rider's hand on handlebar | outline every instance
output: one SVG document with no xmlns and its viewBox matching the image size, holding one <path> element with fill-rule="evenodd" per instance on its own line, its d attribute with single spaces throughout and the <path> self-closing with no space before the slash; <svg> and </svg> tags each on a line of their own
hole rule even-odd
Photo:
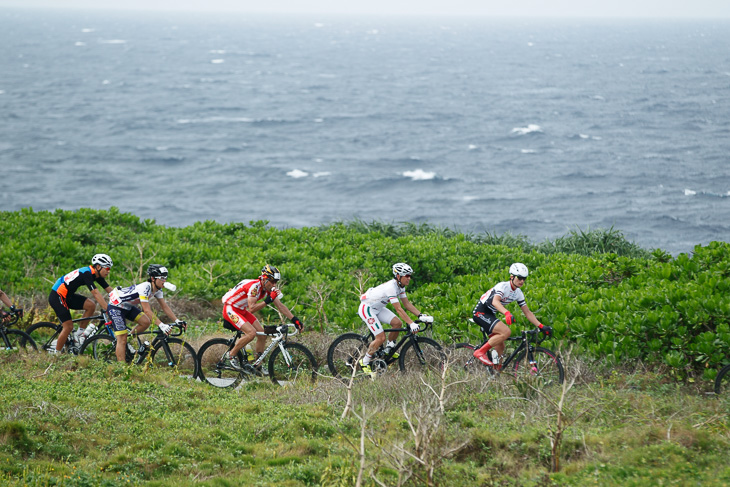
<svg viewBox="0 0 730 487">
<path fill-rule="evenodd" d="M 510 326 L 511 325 L 515 322 L 515 320 L 511 312 L 507 311 L 504 316 L 504 320 L 506 325 Z"/>
<path fill-rule="evenodd" d="M 301 332 L 303 329 L 303 323 L 295 316 L 293 316 L 291 320 L 294 325 L 296 326 L 297 330 Z"/>
<path fill-rule="evenodd" d="M 172 328 L 172 326 L 168 324 L 162 323 L 160 323 L 159 327 L 160 331 L 166 335 L 169 335 Z"/>
<path fill-rule="evenodd" d="M 22 318 L 23 316 L 23 309 L 19 309 L 14 306 L 10 306 L 10 313 L 13 314 L 17 315 L 18 318 Z"/>
<path fill-rule="evenodd" d="M 414 322 L 411 322 L 409 325 L 410 330 L 412 333 L 416 333 L 419 331 L 419 327 L 418 323 Z"/>
<path fill-rule="evenodd" d="M 187 327 L 187 323 L 186 322 L 182 320 L 176 319 L 175 321 L 175 325 L 179 326 L 181 329 L 181 330 L 186 331 Z"/>
<path fill-rule="evenodd" d="M 538 327 L 542 332 L 543 333 L 548 336 L 552 334 L 553 330 L 552 327 L 548 326 L 544 326 L 541 322 L 538 326 Z"/>
<path fill-rule="evenodd" d="M 428 315 L 423 313 L 420 313 L 417 320 L 423 323 L 433 323 L 434 319 L 433 316 Z"/>
</svg>

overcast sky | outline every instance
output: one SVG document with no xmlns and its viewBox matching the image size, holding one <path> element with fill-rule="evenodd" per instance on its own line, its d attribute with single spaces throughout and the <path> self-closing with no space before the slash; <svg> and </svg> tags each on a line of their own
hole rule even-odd
<svg viewBox="0 0 730 487">
<path fill-rule="evenodd" d="M 336 14 L 426 15 L 553 17 L 605 17 L 678 18 L 730 18 L 730 0 L 499 0 L 271 0 L 0 0 L 0 7 L 30 7 L 77 8 L 141 10 L 206 11 L 233 11 L 248 12 Z"/>
</svg>

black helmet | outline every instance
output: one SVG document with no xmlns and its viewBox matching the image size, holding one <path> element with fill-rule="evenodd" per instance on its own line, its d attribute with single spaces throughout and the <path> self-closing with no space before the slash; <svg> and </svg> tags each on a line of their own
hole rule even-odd
<svg viewBox="0 0 730 487">
<path fill-rule="evenodd" d="M 261 277 L 272 280 L 272 281 L 277 282 L 281 279 L 281 275 L 278 269 L 272 265 L 266 264 L 261 271 Z"/>
<path fill-rule="evenodd" d="M 147 275 L 153 278 L 157 278 L 168 279 L 168 271 L 166 267 L 161 265 L 155 264 L 151 264 L 147 269 Z"/>
</svg>

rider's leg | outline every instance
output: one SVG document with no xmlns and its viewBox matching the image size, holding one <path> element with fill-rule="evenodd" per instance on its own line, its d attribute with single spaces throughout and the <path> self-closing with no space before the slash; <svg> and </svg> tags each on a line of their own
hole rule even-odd
<svg viewBox="0 0 730 487">
<path fill-rule="evenodd" d="M 128 332 L 116 335 L 117 342 L 115 352 L 117 361 L 124 363 L 126 360 L 126 349 L 128 341 Z"/>
<path fill-rule="evenodd" d="M 366 353 L 362 359 L 362 364 L 365 365 L 369 364 L 373 356 L 378 349 L 385 341 L 385 336 L 381 322 L 378 315 L 365 303 L 361 303 L 358 310 L 358 314 L 360 317 L 366 324 L 374 337 Z"/>
<path fill-rule="evenodd" d="M 235 357 L 240 350 L 241 350 L 256 337 L 256 329 L 254 324 L 244 321 L 239 322 L 240 329 L 243 333 L 242 337 L 237 340 L 233 348 L 231 349 L 230 354 L 231 357 Z"/>
<path fill-rule="evenodd" d="M 117 340 L 115 352 L 118 361 L 124 363 L 126 362 L 126 349 L 128 341 L 128 331 L 124 315 L 124 309 L 111 305 L 110 304 L 107 311 L 111 324 L 113 330 Z"/>
<path fill-rule="evenodd" d="M 503 354 L 505 347 L 505 341 L 511 336 L 511 329 L 506 325 L 500 321 L 497 321 L 494 325 L 489 336 L 490 337 L 486 344 L 473 353 L 476 358 L 483 357 L 491 348 L 496 350 L 500 356 Z"/>
<path fill-rule="evenodd" d="M 63 348 L 69 336 L 73 329 L 73 320 L 69 320 L 62 323 L 62 329 L 57 340 L 56 349 L 59 353 Z"/>
<path fill-rule="evenodd" d="M 56 350 L 60 352 L 63 348 L 73 328 L 73 323 L 69 308 L 69 304 L 64 296 L 60 296 L 57 292 L 51 290 L 48 300 L 49 304 L 56 314 L 59 320 L 62 324 L 62 329 L 56 343 Z"/>
<path fill-rule="evenodd" d="M 95 313 L 96 309 L 96 302 L 88 298 L 86 298 L 83 304 L 83 308 L 84 312 L 81 318 L 86 318 L 90 317 Z M 88 326 L 89 320 L 84 320 L 79 322 L 79 328 L 84 329 Z"/>
</svg>

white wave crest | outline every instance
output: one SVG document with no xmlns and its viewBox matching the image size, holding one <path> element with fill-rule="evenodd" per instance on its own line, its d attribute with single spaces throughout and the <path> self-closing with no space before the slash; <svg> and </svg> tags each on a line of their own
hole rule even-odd
<svg viewBox="0 0 730 487">
<path fill-rule="evenodd" d="M 692 196 L 697 194 L 697 192 L 693 190 L 689 189 L 684 189 L 684 192 L 685 196 Z"/>
<path fill-rule="evenodd" d="M 286 175 L 296 179 L 306 177 L 310 174 L 309 173 L 298 169 L 294 169 L 286 173 Z"/>
<path fill-rule="evenodd" d="M 86 43 L 85 42 L 77 41 L 76 43 L 75 41 L 75 46 L 86 46 Z"/>
<path fill-rule="evenodd" d="M 225 60 L 223 59 L 214 59 L 210 61 L 212 62 L 210 63 L 215 64 L 221 64 L 225 62 Z"/>
<path fill-rule="evenodd" d="M 118 39 L 112 39 L 108 40 L 100 40 L 99 43 L 104 44 L 126 44 L 127 42 L 126 40 Z"/>
<path fill-rule="evenodd" d="M 523 149 L 522 148 L 521 153 L 526 154 L 532 154 L 537 153 L 537 151 L 533 149 Z"/>
<path fill-rule="evenodd" d="M 511 129 L 511 133 L 519 135 L 525 135 L 531 133 L 541 133 L 543 132 L 542 128 L 538 125 L 534 124 L 530 124 L 526 127 L 519 127 Z"/>
<path fill-rule="evenodd" d="M 430 180 L 434 179 L 436 176 L 436 172 L 430 172 L 424 171 L 420 168 L 413 171 L 406 171 L 401 174 L 405 177 L 413 179 L 413 181 Z"/>
<path fill-rule="evenodd" d="M 190 119 L 178 119 L 176 122 L 179 124 L 186 124 L 209 123 L 227 122 L 242 123 L 252 123 L 256 121 L 250 118 L 244 117 L 221 117 L 217 116 L 215 117 L 210 117 Z"/>
<path fill-rule="evenodd" d="M 319 177 L 323 177 L 331 175 L 331 172 L 327 171 L 323 171 L 321 172 L 317 172 L 313 174 L 313 177 L 317 178 Z"/>
</svg>

